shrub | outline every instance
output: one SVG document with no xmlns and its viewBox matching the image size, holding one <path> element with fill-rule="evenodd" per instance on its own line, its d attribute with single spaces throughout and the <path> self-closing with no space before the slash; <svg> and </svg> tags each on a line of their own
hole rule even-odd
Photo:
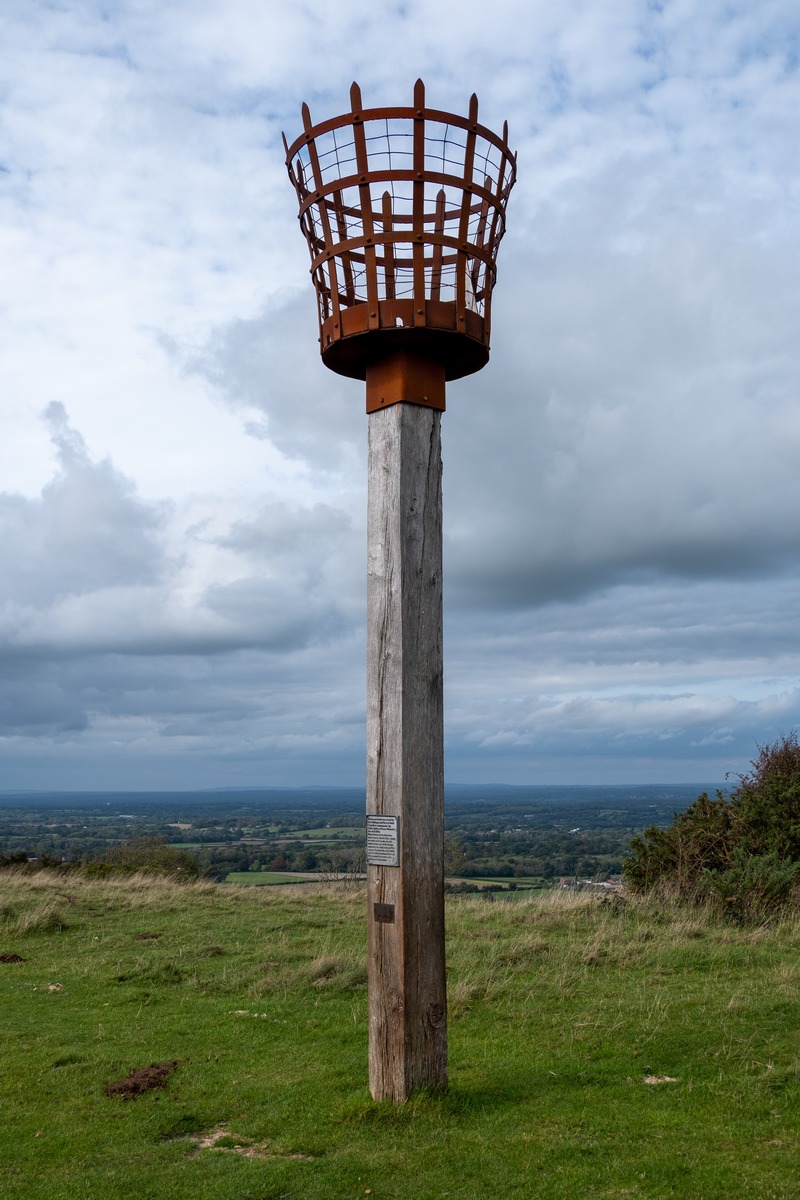
<svg viewBox="0 0 800 1200">
<path fill-rule="evenodd" d="M 732 865 L 725 870 L 705 873 L 708 890 L 724 904 L 729 914 L 740 921 L 776 915 L 785 909 L 796 899 L 800 878 L 800 861 L 783 860 L 775 852 L 764 855 L 749 854 L 742 846 L 732 851 Z"/>
<path fill-rule="evenodd" d="M 632 856 L 623 863 L 623 874 L 633 891 L 650 891 L 656 884 L 667 881 L 685 895 L 704 891 L 703 872 L 720 870 L 728 866 L 733 843 L 731 802 L 719 792 L 714 800 L 703 792 L 684 812 L 675 815 L 672 826 L 666 828 L 655 826 L 646 829 L 643 834 L 632 839 Z"/>
<path fill-rule="evenodd" d="M 751 763 L 752 771 L 738 777 L 738 786 L 732 794 L 732 802 L 752 852 L 762 854 L 773 853 L 793 861 L 800 861 L 800 745 L 795 731 L 787 737 L 781 737 L 773 745 L 760 747 L 757 756 Z"/>
<path fill-rule="evenodd" d="M 179 851 L 168 845 L 162 837 L 154 836 L 135 836 L 127 840 L 109 848 L 100 864 L 91 864 L 90 867 L 99 867 L 100 872 L 127 872 L 150 871 L 161 874 L 175 875 L 185 878 L 196 878 L 198 874 L 198 865 L 194 857 L 185 851 Z"/>
<path fill-rule="evenodd" d="M 650 827 L 631 841 L 632 854 L 623 864 L 624 877 L 633 891 L 646 892 L 665 887 L 683 897 L 695 900 L 717 899 L 733 917 L 742 920 L 772 915 L 800 896 L 800 745 L 795 731 L 771 744 L 760 747 L 748 773 L 737 776 L 738 784 L 728 796 L 718 792 L 713 800 L 704 792 L 682 813 L 676 814 L 670 827 Z"/>
</svg>

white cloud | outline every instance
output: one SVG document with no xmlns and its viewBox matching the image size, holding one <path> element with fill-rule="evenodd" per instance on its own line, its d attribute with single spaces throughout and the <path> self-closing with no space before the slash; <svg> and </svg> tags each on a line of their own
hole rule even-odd
<svg viewBox="0 0 800 1200">
<path fill-rule="evenodd" d="M 798 353 L 798 12 L 791 0 L 531 3 L 415 0 L 369 12 L 353 2 L 282 7 L 246 0 L 63 6 L 12 0 L 0 17 L 4 107 L 0 136 L 0 352 L 4 364 L 0 451 L 0 756 L 8 785 L 107 785 L 123 770 L 129 785 L 361 780 L 363 771 L 363 607 L 366 423 L 361 385 L 326 373 L 317 356 L 313 300 L 279 133 L 296 134 L 303 98 L 317 119 L 343 108 L 355 77 L 368 104 L 404 102 L 421 73 L 433 105 L 462 109 L 474 88 L 487 124 L 509 123 L 520 169 L 500 258 L 492 362 L 481 376 L 450 386 L 444 426 L 448 776 L 453 779 L 710 779 L 748 762 L 754 743 L 798 723 L 800 674 L 796 642 L 800 428 Z"/>
</svg>

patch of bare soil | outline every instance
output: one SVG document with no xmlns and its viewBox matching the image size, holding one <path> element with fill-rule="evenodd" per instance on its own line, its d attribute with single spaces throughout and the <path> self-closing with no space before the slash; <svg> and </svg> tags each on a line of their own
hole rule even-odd
<svg viewBox="0 0 800 1200">
<path fill-rule="evenodd" d="M 24 958 L 17 954 L 13 953 L 5 953 L 0 956 L 0 963 L 20 964 L 25 962 Z"/>
<path fill-rule="evenodd" d="M 110 1097 L 120 1097 L 124 1099 L 132 1099 L 147 1091 L 163 1087 L 169 1074 L 176 1069 L 179 1064 L 177 1059 L 170 1062 L 155 1064 L 132 1072 L 124 1079 L 105 1085 L 104 1090 L 105 1094 Z"/>
<path fill-rule="evenodd" d="M 135 940 L 146 941 L 153 941 L 161 938 L 161 933 L 155 932 L 146 932 L 135 935 Z"/>
<path fill-rule="evenodd" d="M 191 1157 L 198 1157 L 201 1151 L 208 1150 L 233 1153 L 250 1158 L 272 1159 L 283 1158 L 304 1161 L 313 1161 L 313 1156 L 302 1152 L 291 1152 L 282 1154 L 272 1151 L 266 1143 L 254 1144 L 231 1133 L 226 1127 L 222 1126 L 211 1131 L 198 1140 L 196 1149 Z"/>
</svg>

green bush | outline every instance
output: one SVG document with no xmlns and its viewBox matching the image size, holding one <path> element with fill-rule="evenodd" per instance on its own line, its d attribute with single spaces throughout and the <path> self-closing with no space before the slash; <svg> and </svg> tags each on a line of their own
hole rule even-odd
<svg viewBox="0 0 800 1200">
<path fill-rule="evenodd" d="M 704 873 L 723 870 L 728 867 L 735 836 L 733 830 L 734 821 L 731 800 L 719 793 L 714 800 L 704 792 L 684 812 L 676 814 L 669 828 L 654 826 L 646 829 L 643 834 L 632 839 L 632 856 L 623 862 L 623 872 L 630 887 L 636 891 L 648 891 L 658 884 L 668 882 L 685 895 L 705 892 Z"/>
<path fill-rule="evenodd" d="M 135 836 L 108 849 L 100 863 L 89 864 L 90 869 L 94 868 L 94 873 L 106 873 L 147 871 L 162 874 L 175 875 L 184 878 L 196 878 L 199 872 L 196 859 L 189 853 L 177 850 L 169 846 L 161 836 Z"/>
<path fill-rule="evenodd" d="M 732 916 L 741 921 L 774 915 L 786 909 L 796 897 L 800 880 L 800 862 L 781 858 L 774 852 L 763 855 L 749 854 L 744 847 L 736 847 L 732 853 L 732 865 L 725 870 L 704 872 L 709 892 L 720 900 Z"/>
<path fill-rule="evenodd" d="M 641 893 L 663 888 L 696 901 L 715 900 L 738 920 L 756 919 L 776 913 L 796 901 L 800 895 L 800 745 L 795 731 L 770 745 L 760 747 L 748 773 L 737 776 L 738 783 L 728 796 L 720 792 L 713 799 L 703 792 L 683 813 L 676 814 L 671 827 L 650 827 L 631 841 L 632 854 L 623 864 L 623 872 L 630 889 Z"/>
<path fill-rule="evenodd" d="M 774 853 L 785 860 L 800 861 L 800 745 L 795 732 L 769 746 L 760 747 L 750 773 L 738 777 L 739 785 L 732 795 L 732 801 L 751 852 L 762 854 Z"/>
</svg>

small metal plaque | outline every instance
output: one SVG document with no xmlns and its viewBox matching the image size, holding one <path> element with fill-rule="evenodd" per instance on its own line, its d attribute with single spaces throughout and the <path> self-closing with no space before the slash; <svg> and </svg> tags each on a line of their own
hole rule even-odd
<svg viewBox="0 0 800 1200">
<path fill-rule="evenodd" d="M 394 923 L 395 919 L 395 907 L 393 904 L 381 903 L 374 903 L 373 910 L 374 920 L 379 923 Z"/>
<path fill-rule="evenodd" d="M 367 831 L 366 844 L 368 865 L 399 867 L 399 820 L 398 816 L 368 815 L 366 819 L 367 823 Z"/>
</svg>

